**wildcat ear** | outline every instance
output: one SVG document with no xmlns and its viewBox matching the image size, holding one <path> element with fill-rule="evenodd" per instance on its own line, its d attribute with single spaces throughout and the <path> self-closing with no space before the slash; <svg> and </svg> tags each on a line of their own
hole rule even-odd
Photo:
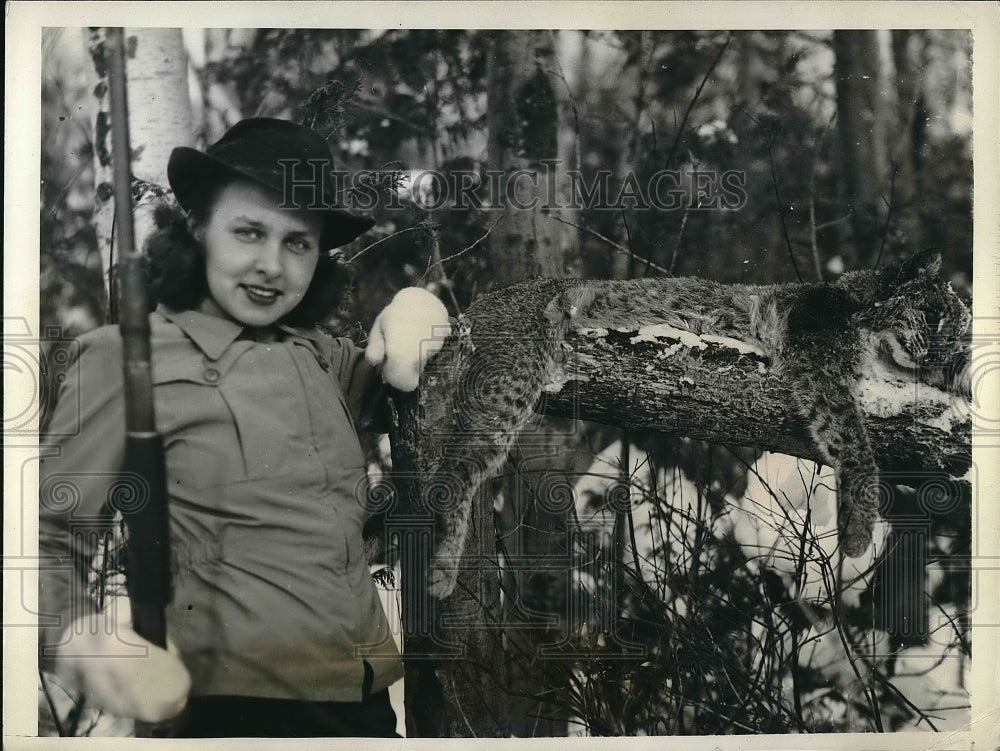
<svg viewBox="0 0 1000 751">
<path fill-rule="evenodd" d="M 937 278 L 941 268 L 942 260 L 940 253 L 933 249 L 929 249 L 918 253 L 904 263 L 901 270 L 903 277 L 912 279 L 921 278 L 932 279 Z"/>
<path fill-rule="evenodd" d="M 557 326 L 568 319 L 584 316 L 587 310 L 598 294 L 592 287 L 582 286 L 573 287 L 562 292 L 553 299 L 545 308 L 544 315 L 549 324 Z"/>
</svg>

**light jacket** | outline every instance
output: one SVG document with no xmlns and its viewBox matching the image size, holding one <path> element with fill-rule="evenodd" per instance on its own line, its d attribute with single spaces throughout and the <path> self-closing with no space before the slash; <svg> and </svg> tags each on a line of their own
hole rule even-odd
<svg viewBox="0 0 1000 751">
<path fill-rule="evenodd" d="M 401 664 L 364 555 L 361 531 L 366 515 L 364 458 L 354 426 L 366 403 L 382 400 L 380 378 L 351 340 L 329 337 L 317 331 L 281 327 L 281 341 L 267 343 L 244 340 L 239 324 L 194 311 L 175 312 L 161 305 L 151 316 L 154 395 L 157 423 L 164 440 L 170 512 L 174 597 L 167 613 L 167 630 L 192 676 L 192 695 L 220 694 L 330 701 L 360 701 L 366 660 L 374 671 L 373 691 L 384 689 L 402 675 Z M 78 358 L 66 375 L 44 444 L 40 479 L 40 554 L 43 558 L 40 589 L 43 661 L 71 616 L 70 608 L 90 607 L 80 568 L 93 556 L 101 512 L 122 463 L 125 443 L 121 343 L 117 327 L 103 327 L 80 337 Z"/>
</svg>

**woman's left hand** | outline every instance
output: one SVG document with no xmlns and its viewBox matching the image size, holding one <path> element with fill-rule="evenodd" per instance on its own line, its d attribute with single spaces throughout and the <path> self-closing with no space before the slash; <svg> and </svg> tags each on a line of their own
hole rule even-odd
<svg viewBox="0 0 1000 751">
<path fill-rule="evenodd" d="M 416 287 L 410 287 L 399 291 L 388 306 L 377 316 L 370 333 L 365 355 L 368 362 L 381 368 L 384 380 L 398 390 L 408 392 L 417 388 L 422 370 L 427 361 L 441 349 L 450 330 L 450 324 L 447 309 L 436 296 L 424 289 Z"/>
<path fill-rule="evenodd" d="M 133 718 L 146 723 L 159 723 L 172 719 L 184 709 L 191 687 L 191 678 L 175 646 L 168 641 L 168 649 L 162 649 L 137 634 L 131 625 L 127 602 L 121 600 L 108 603 L 117 626 L 109 633 L 104 626 L 109 615 L 104 612 L 82 616 L 69 626 L 61 639 L 54 670 L 65 684 L 83 695 L 89 703 L 116 716 Z"/>
</svg>

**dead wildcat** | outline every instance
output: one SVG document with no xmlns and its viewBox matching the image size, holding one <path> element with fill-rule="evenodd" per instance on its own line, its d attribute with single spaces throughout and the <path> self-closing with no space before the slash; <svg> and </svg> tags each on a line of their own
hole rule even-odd
<svg viewBox="0 0 1000 751">
<path fill-rule="evenodd" d="M 790 384 L 796 409 L 807 422 L 811 436 L 822 457 L 837 471 L 840 549 L 846 556 L 858 557 L 869 548 L 878 511 L 878 470 L 859 406 L 858 383 L 866 356 L 929 385 L 964 392 L 968 384 L 955 381 L 967 352 L 961 338 L 970 324 L 970 313 L 948 283 L 939 279 L 940 256 L 925 252 L 897 267 L 847 273 L 831 284 L 727 285 L 696 278 L 663 278 L 610 281 L 536 279 L 493 293 L 470 308 L 463 324 L 471 329 L 471 351 L 456 355 L 457 333 L 427 370 L 454 385 L 441 413 L 448 416 L 429 439 L 433 442 L 431 474 L 423 489 L 430 508 L 446 509 L 436 515 L 437 532 L 428 585 L 432 595 L 441 599 L 452 592 L 468 530 L 473 499 L 480 485 L 502 466 L 515 435 L 525 426 L 562 351 L 568 328 L 616 328 L 630 331 L 646 325 L 667 326 L 681 334 L 737 343 L 758 353 Z M 510 317 L 484 313 L 499 309 L 510 311 Z"/>
</svg>

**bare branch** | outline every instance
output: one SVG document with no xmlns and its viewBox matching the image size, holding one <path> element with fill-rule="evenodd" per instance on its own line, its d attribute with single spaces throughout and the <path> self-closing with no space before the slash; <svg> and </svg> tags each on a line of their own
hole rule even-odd
<svg viewBox="0 0 1000 751">
<path fill-rule="evenodd" d="M 563 219 L 550 213 L 547 217 L 587 233 L 603 241 L 613 248 L 617 251 L 627 256 L 632 257 L 647 265 L 648 268 L 652 268 L 666 275 L 669 275 L 669 271 L 663 267 L 656 264 L 650 260 L 637 255 L 628 249 L 603 235 L 602 234 L 588 228 Z"/>
</svg>

